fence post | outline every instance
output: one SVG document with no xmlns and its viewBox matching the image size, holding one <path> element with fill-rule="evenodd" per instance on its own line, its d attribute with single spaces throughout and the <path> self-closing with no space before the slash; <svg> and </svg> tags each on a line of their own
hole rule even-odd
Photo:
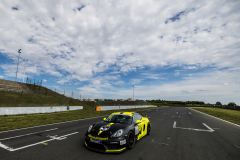
<svg viewBox="0 0 240 160">
<path fill-rule="evenodd" d="M 45 90 L 44 91 L 44 96 L 45 94 L 44 103 L 44 107 L 45 105 L 45 101 L 46 97 Z"/>
<path fill-rule="evenodd" d="M 21 108 L 22 98 L 23 90 L 22 89 L 21 96 L 21 101 L 20 106 Z"/>
</svg>

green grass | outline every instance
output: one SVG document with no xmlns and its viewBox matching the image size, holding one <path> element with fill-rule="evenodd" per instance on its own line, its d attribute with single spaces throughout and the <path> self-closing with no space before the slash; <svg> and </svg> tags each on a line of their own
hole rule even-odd
<svg viewBox="0 0 240 160">
<path fill-rule="evenodd" d="M 190 108 L 207 114 L 208 114 L 222 119 L 236 124 L 240 125 L 240 111 L 238 110 L 225 109 L 217 108 Z"/>
<path fill-rule="evenodd" d="M 29 127 L 55 123 L 67 121 L 82 119 L 107 115 L 108 115 L 114 112 L 125 111 L 135 111 L 147 109 L 156 108 L 157 107 L 150 107 L 148 108 L 129 109 L 119 110 L 101 111 L 97 111 L 90 109 L 86 109 L 71 111 L 57 112 L 53 113 L 35 114 L 31 114 L 11 115 L 6 115 L 0 116 L 0 131 L 4 131 L 9 130 L 23 128 Z"/>
<path fill-rule="evenodd" d="M 31 94 L 23 93 L 21 98 L 21 93 L 9 92 L 4 91 L 0 91 L 0 107 L 25 107 L 44 106 L 45 103 L 45 106 L 62 106 L 62 96 L 59 94 L 55 92 L 55 94 L 54 94 L 49 91 L 46 97 L 46 100 L 44 95 Z M 92 110 L 94 106 L 94 102 L 86 101 L 79 101 L 75 99 L 63 96 L 63 103 L 65 103 L 69 98 L 69 103 L 68 103 L 65 105 L 69 104 L 69 106 L 83 106 L 84 109 L 87 109 L 92 108 Z"/>
</svg>

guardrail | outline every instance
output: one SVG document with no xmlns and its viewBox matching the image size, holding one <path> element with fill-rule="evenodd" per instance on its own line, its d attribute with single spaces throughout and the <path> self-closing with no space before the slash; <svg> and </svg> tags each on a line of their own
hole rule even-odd
<svg viewBox="0 0 240 160">
<path fill-rule="evenodd" d="M 158 106 L 152 105 L 132 105 L 130 106 L 97 106 L 96 109 L 98 111 L 115 110 L 122 109 L 128 109 L 141 108 L 156 107 Z"/>
<path fill-rule="evenodd" d="M 22 114 L 26 114 L 43 113 L 59 112 L 61 111 L 78 110 L 83 109 L 83 107 L 84 106 L 50 106 L 46 107 L 0 107 L 0 115 L 9 115 Z"/>
</svg>

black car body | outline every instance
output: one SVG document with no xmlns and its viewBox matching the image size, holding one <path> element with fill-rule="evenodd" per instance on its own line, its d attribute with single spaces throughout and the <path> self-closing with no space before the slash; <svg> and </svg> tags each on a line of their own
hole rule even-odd
<svg viewBox="0 0 240 160">
<path fill-rule="evenodd" d="M 150 121 L 149 121 L 147 117 L 144 117 L 137 113 L 133 112 L 116 112 L 111 114 L 108 118 L 104 118 L 104 121 L 98 122 L 91 125 L 85 135 L 85 146 L 89 149 L 100 152 L 108 153 L 112 153 L 115 152 L 119 153 L 127 149 L 129 149 L 133 148 L 136 141 L 141 139 L 144 136 L 150 133 L 151 127 Z"/>
</svg>

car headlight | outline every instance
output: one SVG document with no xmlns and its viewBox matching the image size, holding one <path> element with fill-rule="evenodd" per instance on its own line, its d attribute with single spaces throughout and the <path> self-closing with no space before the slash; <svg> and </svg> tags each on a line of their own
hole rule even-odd
<svg viewBox="0 0 240 160">
<path fill-rule="evenodd" d="M 117 131 L 111 136 L 114 137 L 120 137 L 123 133 L 123 129 L 121 129 Z"/>
<path fill-rule="evenodd" d="M 88 132 L 90 132 L 93 126 L 92 124 L 90 127 L 89 125 Z"/>
</svg>

